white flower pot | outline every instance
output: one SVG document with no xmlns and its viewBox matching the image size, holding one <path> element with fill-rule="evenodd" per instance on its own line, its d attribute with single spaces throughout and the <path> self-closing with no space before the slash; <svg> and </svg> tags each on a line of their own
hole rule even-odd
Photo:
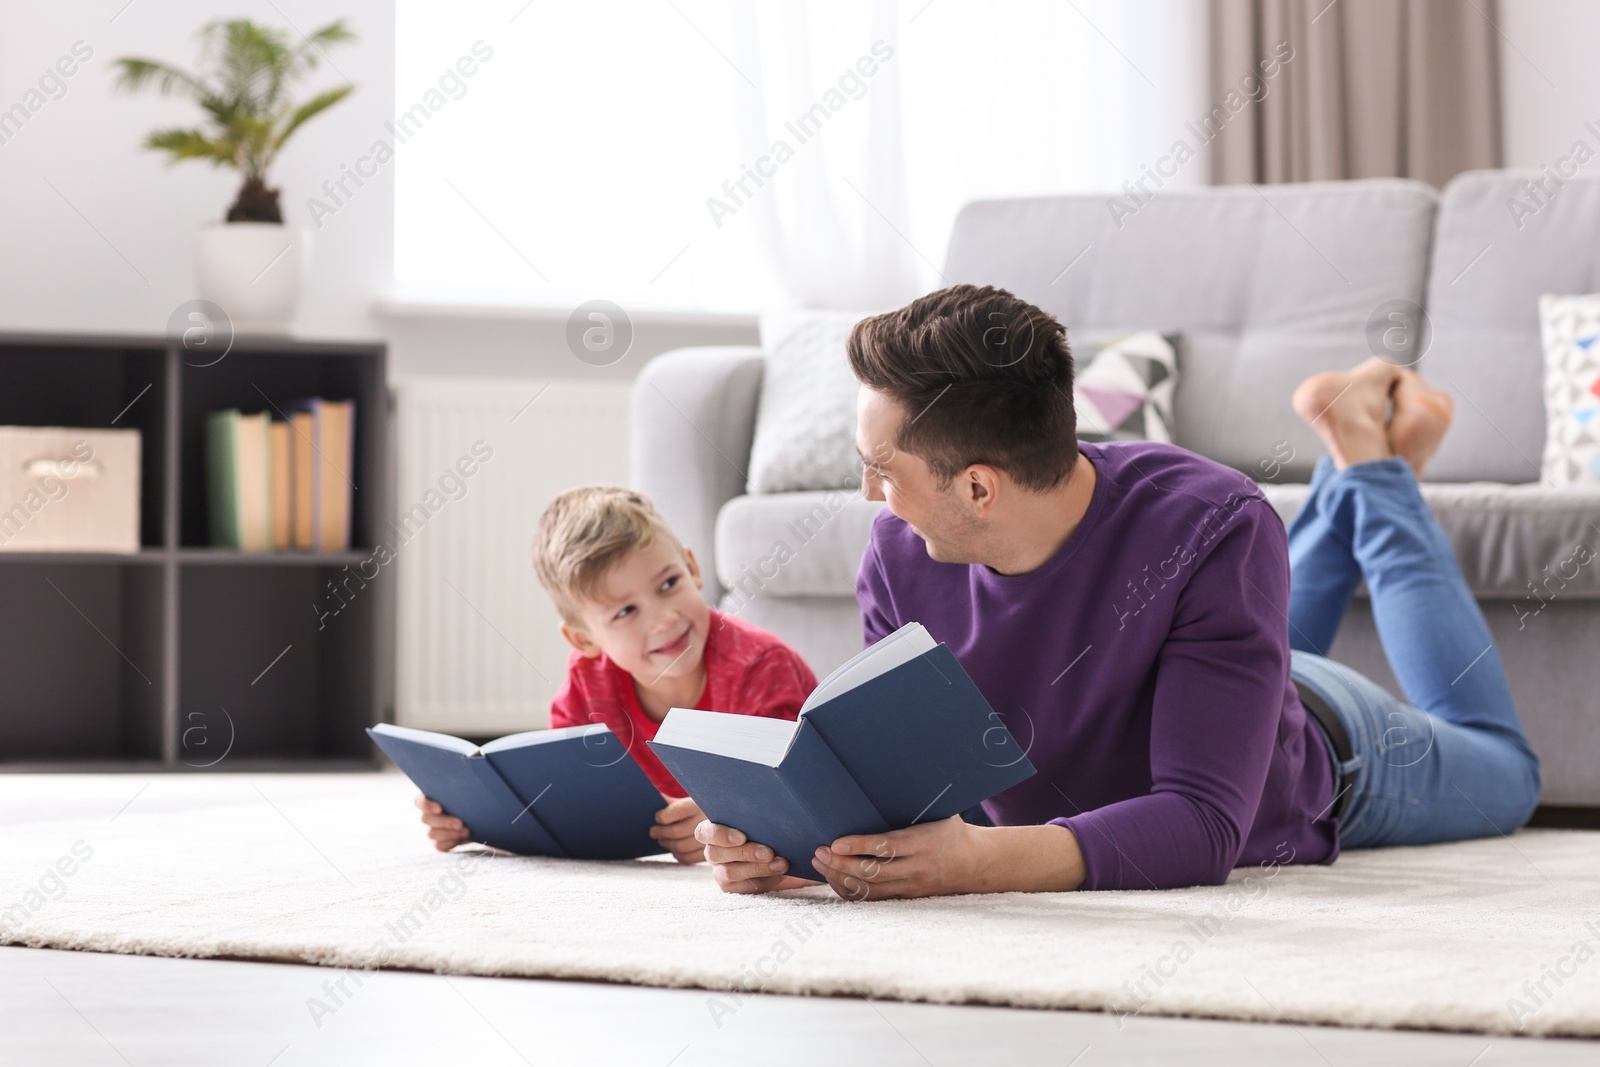
<svg viewBox="0 0 1600 1067">
<path fill-rule="evenodd" d="M 311 228 L 259 222 L 205 223 L 196 232 L 194 249 L 196 278 L 200 296 L 223 308 L 237 333 L 290 333 L 299 302 L 304 278 L 310 272 Z"/>
</svg>

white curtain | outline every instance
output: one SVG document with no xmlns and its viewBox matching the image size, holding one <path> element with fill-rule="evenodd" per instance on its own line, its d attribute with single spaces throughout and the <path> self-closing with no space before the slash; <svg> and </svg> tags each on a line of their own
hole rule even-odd
<svg viewBox="0 0 1600 1067">
<path fill-rule="evenodd" d="M 396 272 L 400 295 L 500 297 L 559 306 L 601 296 L 629 307 L 748 311 L 786 305 L 871 309 L 891 307 L 938 285 L 950 226 L 960 205 L 974 198 L 1117 190 L 1183 136 L 1183 122 L 1204 112 L 1205 0 L 762 0 L 605 0 L 585 5 L 513 4 L 470 27 L 454 6 L 399 0 L 397 112 L 412 106 L 434 76 L 479 36 L 496 50 L 462 98 L 438 109 L 427 128 L 396 152 Z M 1203 183 L 1207 162 L 1199 161 L 1166 185 Z"/>
<path fill-rule="evenodd" d="M 916 253 L 894 229 L 905 222 L 906 180 L 901 114 L 901 15 L 894 0 L 866 3 L 832 2 L 751 4 L 742 9 L 739 30 L 757 92 L 747 94 L 738 136 L 751 159 L 770 159 L 771 180 L 746 205 L 761 233 L 760 247 L 778 283 L 770 298 L 818 307 L 873 308 L 895 305 L 919 290 Z"/>
</svg>

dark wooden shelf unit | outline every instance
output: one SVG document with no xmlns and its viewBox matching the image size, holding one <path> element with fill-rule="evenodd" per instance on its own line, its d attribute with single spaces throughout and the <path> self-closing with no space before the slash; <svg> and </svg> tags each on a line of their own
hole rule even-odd
<svg viewBox="0 0 1600 1067">
<path fill-rule="evenodd" d="M 204 462 L 204 418 L 214 410 L 270 411 L 280 420 L 293 402 L 311 396 L 356 402 L 352 535 L 355 546 L 379 541 L 389 506 L 390 434 L 384 346 L 241 336 L 221 360 L 203 366 L 173 340 L 157 337 L 0 334 L 0 425 L 136 428 L 141 436 L 140 550 L 138 554 L 0 551 L 0 753 L 0 770 L 307 770 L 378 766 L 363 726 L 392 718 L 393 576 L 385 569 L 365 581 L 336 616 L 319 613 L 330 582 L 341 582 L 374 554 L 369 546 L 334 552 L 249 553 L 208 547 Z"/>
</svg>

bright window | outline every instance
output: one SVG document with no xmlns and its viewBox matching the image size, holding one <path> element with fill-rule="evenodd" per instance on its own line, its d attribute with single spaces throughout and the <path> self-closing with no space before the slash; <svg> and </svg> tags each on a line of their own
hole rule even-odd
<svg viewBox="0 0 1600 1067">
<path fill-rule="evenodd" d="M 400 297 L 510 301 L 562 307 L 601 297 L 632 308 L 745 311 L 786 303 L 884 307 L 936 286 L 951 222 L 970 198 L 1116 190 L 1181 135 L 1183 120 L 1201 112 L 1202 0 L 1180 7 L 1151 0 L 1063 0 L 753 3 L 730 0 L 600 0 L 584 4 L 515 0 L 482 6 L 398 0 L 396 128 L 408 137 L 396 150 L 396 285 Z M 1204 160 L 1190 163 L 1176 184 L 1203 182 Z"/>
</svg>

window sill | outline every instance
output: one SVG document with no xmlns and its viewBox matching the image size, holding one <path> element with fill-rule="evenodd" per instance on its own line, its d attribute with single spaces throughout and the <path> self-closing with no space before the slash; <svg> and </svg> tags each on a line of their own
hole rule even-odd
<svg viewBox="0 0 1600 1067">
<path fill-rule="evenodd" d="M 517 322 L 566 322 L 574 309 L 569 306 L 555 306 L 497 298 L 474 299 L 455 296 L 421 297 L 409 295 L 379 298 L 374 304 L 374 313 L 380 320 L 469 319 Z M 636 327 L 643 325 L 732 327 L 756 328 L 760 317 L 754 313 L 724 313 L 705 311 L 624 308 L 630 320 Z"/>
</svg>

